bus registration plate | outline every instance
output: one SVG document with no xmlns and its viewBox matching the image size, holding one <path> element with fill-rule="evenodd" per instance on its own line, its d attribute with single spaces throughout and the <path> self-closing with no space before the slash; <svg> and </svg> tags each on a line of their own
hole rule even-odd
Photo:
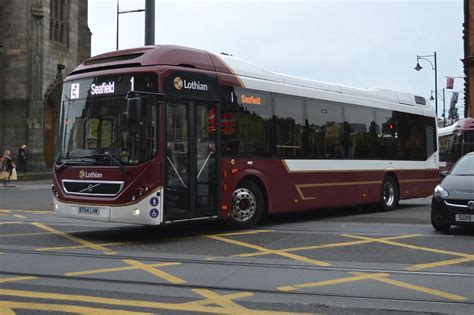
<svg viewBox="0 0 474 315">
<path fill-rule="evenodd" d="M 84 215 L 100 215 L 100 209 L 91 207 L 88 207 L 80 206 L 78 212 L 79 214 Z"/>
<path fill-rule="evenodd" d="M 466 214 L 456 214 L 456 221 L 459 222 L 474 222 L 474 215 Z"/>
</svg>

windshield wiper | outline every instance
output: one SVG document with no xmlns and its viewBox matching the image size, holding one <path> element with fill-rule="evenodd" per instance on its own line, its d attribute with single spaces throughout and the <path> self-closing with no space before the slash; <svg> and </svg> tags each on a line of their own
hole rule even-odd
<svg viewBox="0 0 474 315">
<path fill-rule="evenodd" d="M 64 161 L 62 164 L 58 165 L 58 166 L 56 169 L 57 172 L 62 172 L 62 171 L 66 166 L 67 165 L 71 165 L 75 163 L 83 163 L 88 161 L 84 160 L 81 156 L 81 158 L 73 158 L 65 160 Z"/>
<path fill-rule="evenodd" d="M 116 165 L 126 174 L 128 174 L 128 172 L 127 168 L 125 168 L 123 164 L 112 155 L 108 153 L 101 153 L 97 154 L 94 154 L 89 156 L 85 156 L 85 158 L 89 158 L 104 157 L 104 156 L 107 157 Z"/>
</svg>

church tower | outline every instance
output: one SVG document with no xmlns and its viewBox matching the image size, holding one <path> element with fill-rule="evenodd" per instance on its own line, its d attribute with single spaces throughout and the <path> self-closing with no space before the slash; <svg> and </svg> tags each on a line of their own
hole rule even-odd
<svg viewBox="0 0 474 315">
<path fill-rule="evenodd" d="M 12 152 L 14 157 L 20 145 L 28 144 L 28 170 L 43 170 L 51 167 L 57 140 L 57 121 L 59 116 L 60 98 L 62 87 L 62 79 L 79 64 L 90 56 L 91 34 L 87 24 L 88 0 L 20 0 L 16 1 L 0 0 L 0 151 L 9 148 Z"/>
</svg>

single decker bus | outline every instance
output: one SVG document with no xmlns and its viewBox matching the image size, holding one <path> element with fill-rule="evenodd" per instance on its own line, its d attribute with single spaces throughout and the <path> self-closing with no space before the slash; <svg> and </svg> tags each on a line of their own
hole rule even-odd
<svg viewBox="0 0 474 315">
<path fill-rule="evenodd" d="M 64 81 L 59 126 L 59 143 L 54 163 L 54 209 L 57 216 L 89 220 L 149 225 L 159 225 L 182 221 L 220 219 L 237 228 L 247 227 L 257 223 L 263 214 L 368 204 L 378 204 L 381 210 L 393 210 L 401 199 L 430 196 L 438 180 L 437 130 L 433 108 L 420 96 L 379 88 L 363 89 L 304 79 L 272 72 L 232 56 L 178 46 L 148 46 L 141 48 L 115 51 L 90 58 L 77 67 Z"/>
<path fill-rule="evenodd" d="M 439 145 L 440 171 L 449 171 L 459 158 L 470 152 L 474 152 L 474 118 L 464 118 L 447 127 L 438 129 Z"/>
</svg>

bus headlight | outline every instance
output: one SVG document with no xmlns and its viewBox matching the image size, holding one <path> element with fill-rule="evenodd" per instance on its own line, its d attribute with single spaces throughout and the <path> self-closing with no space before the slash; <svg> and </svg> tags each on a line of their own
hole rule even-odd
<svg viewBox="0 0 474 315">
<path fill-rule="evenodd" d="M 449 196 L 449 194 L 442 186 L 438 185 L 437 185 L 434 191 L 434 196 L 440 198 L 445 198 Z"/>
<path fill-rule="evenodd" d="M 140 214 L 140 210 L 137 208 L 133 210 L 133 215 L 135 216 L 139 216 Z"/>
</svg>

